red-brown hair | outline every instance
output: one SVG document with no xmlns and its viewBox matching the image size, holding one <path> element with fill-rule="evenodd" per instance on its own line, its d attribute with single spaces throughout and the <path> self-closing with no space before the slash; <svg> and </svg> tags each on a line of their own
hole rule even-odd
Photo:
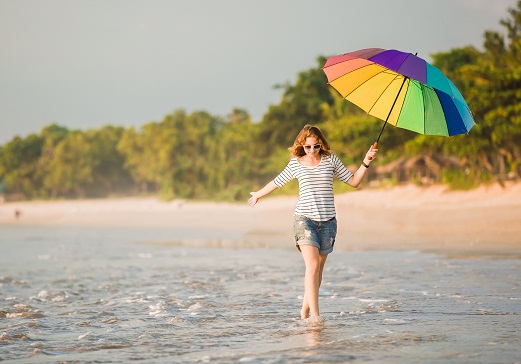
<svg viewBox="0 0 521 364">
<path fill-rule="evenodd" d="M 295 140 L 292 147 L 287 149 L 291 152 L 291 158 L 296 157 L 303 156 L 306 154 L 303 147 L 307 138 L 310 137 L 315 137 L 318 141 L 321 146 L 320 153 L 322 155 L 327 156 L 331 154 L 330 150 L 330 146 L 322 133 L 318 127 L 310 125 L 305 125 L 301 131 L 300 131 Z"/>
</svg>

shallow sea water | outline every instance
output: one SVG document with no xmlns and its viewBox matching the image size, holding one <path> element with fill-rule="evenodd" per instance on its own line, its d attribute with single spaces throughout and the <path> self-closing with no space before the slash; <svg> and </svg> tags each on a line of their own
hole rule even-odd
<svg viewBox="0 0 521 364">
<path fill-rule="evenodd" d="M 191 363 L 332 363 L 521 363 L 521 260 L 484 257 L 477 259 L 460 259 L 438 254 L 409 251 L 334 252 L 328 259 L 320 293 L 321 314 L 326 319 L 322 326 L 309 326 L 299 318 L 303 287 L 304 263 L 290 241 L 287 249 L 241 249 L 189 247 L 155 242 L 177 241 L 190 236 L 201 238 L 223 234 L 219 232 L 182 232 L 164 229 L 0 227 L 0 361 L 31 363 L 118 363 L 139 362 L 162 363 L 182 362 Z"/>
</svg>

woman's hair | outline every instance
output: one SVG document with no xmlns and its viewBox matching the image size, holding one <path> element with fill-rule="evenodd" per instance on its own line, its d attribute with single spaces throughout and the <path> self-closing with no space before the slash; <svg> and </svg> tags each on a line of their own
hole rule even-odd
<svg viewBox="0 0 521 364">
<path fill-rule="evenodd" d="M 305 125 L 301 131 L 300 131 L 295 140 L 292 147 L 288 148 L 291 153 L 291 158 L 296 157 L 303 156 L 306 154 L 303 147 L 308 137 L 313 137 L 317 138 L 318 142 L 321 146 L 320 153 L 322 155 L 327 156 L 331 154 L 330 150 L 330 146 L 322 133 L 318 127 L 310 125 Z"/>
</svg>

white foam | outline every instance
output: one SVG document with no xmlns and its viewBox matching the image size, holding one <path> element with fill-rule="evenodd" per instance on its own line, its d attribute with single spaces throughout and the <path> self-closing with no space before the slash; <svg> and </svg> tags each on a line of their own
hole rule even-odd
<svg viewBox="0 0 521 364">
<path fill-rule="evenodd" d="M 149 313 L 150 316 L 161 317 L 161 316 L 165 316 L 167 315 L 166 310 L 166 306 L 164 301 L 160 301 L 155 305 L 150 305 L 149 308 L 151 310 Z"/>
<path fill-rule="evenodd" d="M 188 307 L 187 312 L 191 315 L 195 315 L 199 314 L 199 312 L 203 306 L 201 303 L 198 302 Z"/>
<path fill-rule="evenodd" d="M 384 319 L 384 322 L 389 324 L 400 325 L 406 324 L 409 323 L 405 320 L 401 319 Z"/>
<path fill-rule="evenodd" d="M 86 332 L 88 333 L 79 336 L 78 339 L 78 340 L 82 340 L 91 336 L 92 334 L 92 332 Z"/>
<path fill-rule="evenodd" d="M 243 363 L 252 362 L 256 361 L 258 359 L 255 357 L 243 357 L 239 359 L 239 362 Z"/>
<path fill-rule="evenodd" d="M 311 326 L 314 327 L 319 326 L 323 326 L 325 322 L 325 319 L 321 316 L 312 316 L 305 320 L 307 326 Z"/>
<path fill-rule="evenodd" d="M 50 296 L 51 295 L 49 291 L 45 290 L 43 290 L 39 292 L 37 296 L 39 298 L 46 298 Z"/>
</svg>

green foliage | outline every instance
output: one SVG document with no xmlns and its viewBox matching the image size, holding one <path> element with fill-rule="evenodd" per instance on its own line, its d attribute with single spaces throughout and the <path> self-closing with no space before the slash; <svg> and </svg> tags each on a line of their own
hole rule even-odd
<svg viewBox="0 0 521 364">
<path fill-rule="evenodd" d="M 451 189 L 456 190 L 469 190 L 477 187 L 483 183 L 490 183 L 491 181 L 490 175 L 485 174 L 476 176 L 474 172 L 467 170 L 448 168 L 443 171 L 443 182 L 448 185 Z"/>
<path fill-rule="evenodd" d="M 306 124 L 313 124 L 321 127 L 336 154 L 348 165 L 357 165 L 380 132 L 383 122 L 366 114 L 360 109 L 344 99 L 328 85 L 321 68 L 326 59 L 319 56 L 316 67 L 298 73 L 294 84 L 288 83 L 278 87 L 283 91 L 280 103 L 270 106 L 260 122 L 253 123 L 247 111 L 235 108 L 227 117 L 214 116 L 202 111 L 187 113 L 180 109 L 164 117 L 162 121 L 148 123 L 137 129 L 108 126 L 95 130 L 73 130 L 54 124 L 24 138 L 16 137 L 0 147 L 0 180 L 5 194 L 10 198 L 93 197 L 134 193 L 157 193 L 168 199 L 180 198 L 245 201 L 251 191 L 263 186 L 283 169 L 289 159 L 288 150 L 299 130 Z M 521 176 L 521 1 L 507 11 L 508 17 L 500 21 L 506 32 L 485 31 L 483 52 L 471 46 L 433 54 L 434 65 L 441 69 L 458 87 L 469 104 L 477 124 L 468 134 L 447 138 L 421 135 L 388 125 L 380 138 L 378 164 L 384 164 L 403 157 L 426 156 L 452 162 L 440 166 L 442 180 L 454 189 L 469 189 L 483 183 Z M 297 183 L 293 182 L 274 194 L 299 192 Z M 335 191 L 344 192 L 348 190 L 344 184 L 335 183 Z M 387 176 L 387 183 L 396 184 L 400 178 Z"/>
<path fill-rule="evenodd" d="M 86 193 L 90 196 L 106 196 L 109 194 L 119 194 L 128 192 L 133 185 L 130 174 L 124 167 L 124 156 L 117 150 L 117 146 L 125 130 L 123 127 L 106 126 L 100 129 L 88 132 L 90 135 L 90 153 L 94 162 L 92 173 L 92 182 L 86 186 Z"/>
<path fill-rule="evenodd" d="M 37 196 L 41 185 L 41 180 L 38 174 L 37 162 L 41 154 L 41 150 L 43 141 L 39 136 L 32 134 L 24 139 L 17 137 L 14 138 L 4 146 L 0 147 L 0 178 L 5 177 L 5 191 L 16 196 L 28 196 L 33 197 Z"/>
</svg>

